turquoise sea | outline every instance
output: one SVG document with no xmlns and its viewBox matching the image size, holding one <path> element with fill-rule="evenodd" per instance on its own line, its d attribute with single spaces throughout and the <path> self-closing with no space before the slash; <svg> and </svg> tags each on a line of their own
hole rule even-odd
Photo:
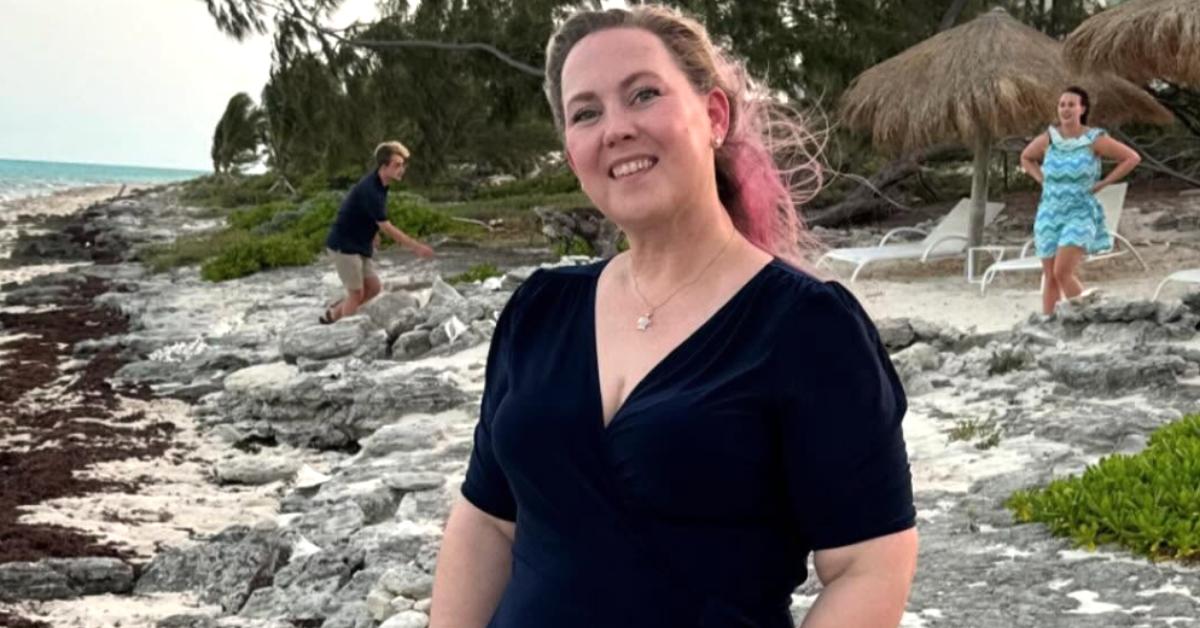
<svg viewBox="0 0 1200 628">
<path fill-rule="evenodd" d="M 109 165 L 0 159 L 0 202 L 26 197 L 49 194 L 66 188 L 106 184 L 147 184 L 164 183 L 194 178 L 208 174 L 204 171 L 185 170 Z"/>
</svg>

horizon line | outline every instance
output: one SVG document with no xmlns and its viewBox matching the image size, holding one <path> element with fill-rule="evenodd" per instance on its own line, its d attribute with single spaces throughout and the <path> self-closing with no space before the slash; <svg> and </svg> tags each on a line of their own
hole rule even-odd
<svg viewBox="0 0 1200 628">
<path fill-rule="evenodd" d="M 36 159 L 16 157 L 11 157 L 0 155 L 0 161 L 57 164 L 87 166 L 116 167 L 144 169 L 151 170 L 164 170 L 210 174 L 213 173 L 209 167 L 205 169 L 185 167 L 163 166 L 151 166 L 132 164 L 108 163 L 76 161 L 63 161 L 43 159 Z"/>
</svg>

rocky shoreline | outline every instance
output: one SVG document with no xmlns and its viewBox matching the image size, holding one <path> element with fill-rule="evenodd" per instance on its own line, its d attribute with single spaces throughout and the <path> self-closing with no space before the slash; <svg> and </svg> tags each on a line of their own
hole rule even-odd
<svg viewBox="0 0 1200 628">
<path fill-rule="evenodd" d="M 544 251 L 493 251 L 446 244 L 433 265 L 393 256 L 381 260 L 386 293 L 360 315 L 326 328 L 315 324 L 316 313 L 337 294 L 336 278 L 327 267 L 284 269 L 214 285 L 202 281 L 194 268 L 151 275 L 135 260 L 137 247 L 213 223 L 202 211 L 179 204 L 168 188 L 90 206 L 68 218 L 30 220 L 44 231 L 16 240 L 17 261 L 79 265 L 4 287 L 0 319 L 0 395 L 3 399 L 0 506 L 18 516 L 0 519 L 0 539 L 20 552 L 0 552 L 0 626 L 74 626 L 424 628 L 442 524 L 465 470 L 493 320 L 515 286 L 549 255 Z M 1176 626 L 1200 618 L 1200 568 L 1151 562 L 1112 548 L 1084 553 L 1037 525 L 1017 525 L 1002 504 L 1012 491 L 1077 472 L 1109 453 L 1139 451 L 1154 428 L 1196 410 L 1200 389 L 1200 299 L 1159 303 L 1115 299 L 999 331 L 977 333 L 919 319 L 878 319 L 878 326 L 911 398 L 905 428 L 913 470 L 922 542 L 918 574 L 903 626 Z M 482 262 L 497 263 L 505 277 L 453 287 L 439 280 Z M 799 621 L 819 590 L 815 578 L 795 592 L 793 611 Z M 34 531 L 45 529 L 59 541 L 40 542 Z"/>
</svg>

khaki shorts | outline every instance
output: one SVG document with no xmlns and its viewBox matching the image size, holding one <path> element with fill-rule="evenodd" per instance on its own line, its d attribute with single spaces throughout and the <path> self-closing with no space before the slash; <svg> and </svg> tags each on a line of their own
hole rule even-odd
<svg viewBox="0 0 1200 628">
<path fill-rule="evenodd" d="M 327 249 L 326 254 L 330 256 L 335 266 L 337 274 L 342 283 L 347 290 L 363 290 L 365 277 L 371 277 L 378 278 L 373 261 L 369 258 L 360 255 L 343 253 Z"/>
</svg>

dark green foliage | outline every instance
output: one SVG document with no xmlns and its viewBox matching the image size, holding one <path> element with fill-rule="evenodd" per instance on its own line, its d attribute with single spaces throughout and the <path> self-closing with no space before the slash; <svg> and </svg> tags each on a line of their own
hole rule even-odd
<svg viewBox="0 0 1200 628">
<path fill-rule="evenodd" d="M 174 268 L 202 263 L 219 251 L 249 237 L 246 232 L 231 229 L 217 231 L 181 237 L 171 244 L 150 247 L 140 252 L 139 259 L 153 272 L 161 272 Z"/>
<path fill-rule="evenodd" d="M 576 193 L 581 191 L 578 181 L 572 172 L 564 171 L 528 179 L 519 179 L 506 183 L 490 187 L 484 187 L 479 189 L 474 196 L 478 199 L 492 199 L 535 194 L 546 195 Z"/>
<path fill-rule="evenodd" d="M 1091 466 L 1080 476 L 1055 481 L 1045 488 L 1017 491 L 1006 502 L 1018 522 L 1043 522 L 1054 534 L 1071 538 L 1081 546 L 1091 549 L 1103 544 L 1115 543 L 1153 559 L 1168 558 L 1195 562 L 1200 556 L 1200 415 L 1192 415 L 1156 430 L 1150 437 L 1148 447 L 1136 455 L 1112 455 Z"/>
<path fill-rule="evenodd" d="M 989 449 L 999 444 L 1003 432 L 994 420 L 988 419 L 981 420 L 972 418 L 958 421 L 948 434 L 948 440 L 953 441 L 974 441 L 974 448 L 981 450 Z"/>
<path fill-rule="evenodd" d="M 474 266 L 465 272 L 450 278 L 447 281 L 452 284 L 463 283 L 470 283 L 487 279 L 491 277 L 501 276 L 503 273 L 494 264 L 488 263 Z"/>
<path fill-rule="evenodd" d="M 260 145 L 265 132 L 266 119 L 262 110 L 257 107 L 247 93 L 238 93 L 231 98 L 224 113 L 216 126 L 212 143 L 211 156 L 215 173 L 236 172 L 258 161 Z"/>
<path fill-rule="evenodd" d="M 201 274 L 206 280 L 217 281 L 245 276 L 265 269 L 312 264 L 324 248 L 324 242 L 341 203 L 344 193 L 326 191 L 298 203 L 284 200 L 237 208 L 228 215 L 229 228 L 219 232 L 180 239 L 171 245 L 148 250 L 142 256 L 156 272 L 181 265 L 202 263 Z M 479 230 L 476 226 L 454 220 L 416 194 L 399 191 L 389 194 L 388 219 L 400 229 L 422 239 L 435 234 L 449 234 L 469 237 Z M 214 186 L 207 186 L 204 191 L 208 198 L 223 199 L 227 195 Z"/>
<path fill-rule="evenodd" d="M 566 209 L 591 206 L 591 200 L 581 192 L 557 194 L 544 194 L 536 193 L 479 200 L 472 200 L 457 204 L 448 204 L 446 209 L 456 215 L 467 215 L 480 218 L 486 218 L 511 212 L 529 210 L 535 207 L 541 207 L 557 209 Z"/>
<path fill-rule="evenodd" d="M 248 239 L 238 240 L 222 249 L 219 254 L 204 263 L 201 268 L 201 276 L 208 281 L 220 281 L 245 276 L 266 269 L 290 266 L 303 266 L 313 262 L 317 254 L 308 243 L 287 234 L 279 234 L 259 239 Z"/>
<path fill-rule="evenodd" d="M 276 214 L 293 210 L 296 205 L 289 201 L 277 201 L 234 210 L 229 216 L 228 221 L 231 228 L 250 231 L 272 221 Z"/>
<path fill-rule="evenodd" d="M 598 254 L 588 242 L 575 235 L 570 241 L 564 242 L 556 242 L 553 246 L 554 253 L 559 256 L 574 255 L 594 256 Z"/>
<path fill-rule="evenodd" d="M 216 22 L 220 30 L 240 41 L 254 33 L 263 34 L 267 32 L 267 23 L 260 4 L 255 0 L 204 0 L 206 7 Z"/>
<path fill-rule="evenodd" d="M 342 0 L 294 0 L 281 12 L 264 0 L 204 0 L 221 30 L 239 38 L 274 21 L 275 47 L 271 77 L 260 98 L 264 119 L 262 140 L 269 166 L 293 182 L 304 181 L 301 192 L 306 195 L 326 189 L 345 189 L 345 172 L 353 179 L 370 166 L 370 151 L 379 141 L 398 138 L 414 150 L 409 183 L 438 189 L 428 197 L 437 200 L 470 200 L 472 181 L 493 173 L 527 174 L 547 152 L 561 148 L 541 91 L 542 81 L 478 50 L 448 50 L 422 46 L 390 46 L 385 42 L 481 43 L 491 45 L 523 64 L 541 66 L 545 44 L 556 23 L 573 9 L 597 4 L 575 0 L 390 0 L 380 3 L 381 19 L 343 32 L 347 40 L 385 43 L 350 45 L 316 28 Z M 832 113 L 843 89 L 860 72 L 936 33 L 943 24 L 962 24 L 998 3 L 990 0 L 785 0 L 778 2 L 744 2 L 736 0 L 665 0 L 699 17 L 716 39 L 746 61 L 752 75 L 801 104 Z M 1053 3 L 1024 0 L 999 0 L 1014 16 L 1056 37 L 1070 31 L 1095 8 L 1091 0 L 1057 0 Z M 838 145 L 849 140 L 840 133 L 833 137 L 828 152 L 837 171 L 870 172 L 869 147 L 856 145 L 840 150 Z"/>
<path fill-rule="evenodd" d="M 193 205 L 225 209 L 230 209 L 250 205 L 254 205 L 289 198 L 285 188 L 281 184 L 278 175 L 264 174 L 247 176 L 239 175 L 216 175 L 197 178 L 183 183 L 181 201 Z"/>
</svg>

